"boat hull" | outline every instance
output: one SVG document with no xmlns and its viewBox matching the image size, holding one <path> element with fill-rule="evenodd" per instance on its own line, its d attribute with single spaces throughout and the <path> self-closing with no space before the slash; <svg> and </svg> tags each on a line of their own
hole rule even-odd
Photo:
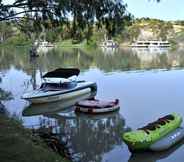
<svg viewBox="0 0 184 162">
<path fill-rule="evenodd" d="M 108 108 L 103 108 L 99 109 L 93 108 L 87 108 L 77 107 L 76 112 L 79 112 L 91 114 L 99 114 L 108 113 L 112 112 L 117 111 L 120 109 L 119 105 L 115 105 L 115 106 Z"/>
<path fill-rule="evenodd" d="M 168 149 L 180 141 L 184 138 L 184 128 L 177 128 L 177 129 L 170 133 L 166 136 L 161 139 L 150 146 L 150 150 L 155 151 L 163 151 Z"/>
<path fill-rule="evenodd" d="M 96 91 L 97 88 L 96 83 L 81 83 L 80 85 L 75 88 L 70 89 L 61 91 L 49 91 L 47 92 L 36 90 L 26 94 L 24 94 L 22 98 L 32 103 L 32 104 L 36 104 L 47 103 L 65 100 L 74 98 L 78 96 L 86 94 L 91 92 Z"/>
<path fill-rule="evenodd" d="M 118 111 L 120 108 L 119 104 L 119 100 L 111 101 L 107 101 L 91 100 L 86 100 L 79 102 L 76 104 L 76 108 L 75 111 L 78 112 L 92 114 L 101 114 L 111 112 Z"/>
<path fill-rule="evenodd" d="M 51 96 L 44 97 L 34 98 L 28 98 L 27 100 L 32 103 L 35 104 L 46 103 L 59 101 L 64 100 L 70 99 L 78 96 L 86 94 L 91 92 L 91 89 L 89 88 L 85 88 L 87 89 L 84 89 L 68 93 L 64 94 L 58 94 Z"/>
</svg>

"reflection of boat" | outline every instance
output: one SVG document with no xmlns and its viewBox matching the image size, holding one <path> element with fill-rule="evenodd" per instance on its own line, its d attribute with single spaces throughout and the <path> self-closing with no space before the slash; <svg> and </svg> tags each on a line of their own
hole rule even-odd
<svg viewBox="0 0 184 162">
<path fill-rule="evenodd" d="M 88 93 L 78 96 L 75 98 L 69 99 L 64 101 L 60 101 L 51 103 L 43 104 L 39 104 L 35 105 L 33 104 L 28 107 L 24 109 L 23 114 L 23 116 L 29 116 L 45 114 L 55 113 L 61 111 L 66 110 L 71 106 L 75 105 L 75 103 L 84 99 L 90 98 L 95 96 L 96 94 L 96 92 L 92 92 L 94 93 Z"/>
<path fill-rule="evenodd" d="M 40 88 L 26 93 L 21 97 L 31 102 L 32 103 L 45 103 L 62 100 L 64 101 L 65 100 L 75 97 L 91 92 L 96 91 L 97 88 L 96 83 L 92 82 L 84 82 L 86 81 L 79 82 L 67 79 L 63 80 L 60 78 L 68 78 L 75 75 L 78 75 L 80 71 L 78 70 L 80 69 L 63 69 L 61 68 L 47 73 L 42 77 L 45 78 L 50 78 L 43 83 L 42 84 Z"/>
<path fill-rule="evenodd" d="M 167 48 L 140 48 L 132 47 L 132 51 L 135 53 L 139 55 L 143 55 L 144 53 L 145 56 L 151 54 L 168 54 L 169 49 Z"/>
<path fill-rule="evenodd" d="M 103 53 L 108 55 L 112 55 L 117 52 L 118 49 L 113 47 L 101 47 L 101 49 Z"/>
<path fill-rule="evenodd" d="M 75 111 L 78 112 L 93 114 L 99 114 L 111 112 L 119 110 L 120 106 L 119 108 L 119 100 L 117 99 L 114 101 L 105 101 L 94 99 L 89 99 L 91 100 L 86 100 L 80 101 L 76 104 L 76 108 Z"/>
<path fill-rule="evenodd" d="M 136 153 L 132 154 L 129 160 L 127 161 L 130 162 L 155 162 L 163 160 L 161 159 L 166 159 L 171 155 L 175 153 L 177 149 L 178 150 L 181 146 L 182 147 L 184 143 L 184 140 L 183 140 L 178 143 L 178 144 L 166 151 L 157 152 L 153 152 L 149 151 L 149 152 Z M 176 158 L 175 156 L 174 161 L 181 161 L 181 157 Z"/>
<path fill-rule="evenodd" d="M 146 41 L 136 41 L 131 44 L 130 47 L 146 48 L 160 48 L 165 47 L 163 48 L 167 47 L 170 47 L 170 43 L 168 41 L 156 40 L 148 40 Z"/>
</svg>

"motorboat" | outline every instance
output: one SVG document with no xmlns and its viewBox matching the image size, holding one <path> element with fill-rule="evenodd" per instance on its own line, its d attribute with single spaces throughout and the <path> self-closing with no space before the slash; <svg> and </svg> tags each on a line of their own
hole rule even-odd
<svg viewBox="0 0 184 162">
<path fill-rule="evenodd" d="M 166 40 L 167 41 L 157 40 L 149 40 L 145 41 L 143 40 L 141 41 L 136 41 L 131 44 L 130 47 L 137 48 L 167 48 L 171 46 L 169 42 Z"/>
<path fill-rule="evenodd" d="M 62 111 L 62 112 L 66 110 L 66 111 L 70 110 L 71 107 L 75 107 L 73 106 L 78 102 L 82 100 L 93 98 L 96 96 L 96 91 L 92 93 L 88 93 L 81 95 L 80 95 L 71 99 L 69 99 L 62 101 L 58 101 L 49 103 L 41 104 L 33 104 L 29 105 L 23 110 L 22 115 L 25 116 L 30 116 L 46 114 L 50 114 L 57 113 Z"/>
<path fill-rule="evenodd" d="M 118 43 L 112 40 L 107 40 L 103 41 L 101 44 L 100 42 L 100 47 L 109 48 L 117 48 L 119 46 Z"/>
<path fill-rule="evenodd" d="M 59 68 L 47 73 L 43 76 L 42 77 L 44 81 L 38 89 L 27 92 L 23 94 L 22 98 L 34 104 L 42 103 L 46 103 L 58 101 L 65 101 L 65 100 L 74 98 L 78 96 L 93 92 L 97 90 L 97 86 L 95 82 L 79 81 L 76 80 L 78 79 L 73 79 L 74 77 L 79 75 L 80 71 L 79 69 L 71 68 Z"/>
</svg>

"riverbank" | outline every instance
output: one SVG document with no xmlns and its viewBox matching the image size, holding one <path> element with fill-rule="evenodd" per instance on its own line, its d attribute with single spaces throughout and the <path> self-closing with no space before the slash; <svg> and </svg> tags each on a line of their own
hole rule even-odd
<svg viewBox="0 0 184 162">
<path fill-rule="evenodd" d="M 46 144 L 42 142 L 40 138 L 36 137 L 33 137 L 31 131 L 27 129 L 24 128 L 19 121 L 7 117 L 0 113 L 0 158 L 2 162 L 16 162 L 14 161 L 21 162 L 67 162 L 67 160 L 66 160 L 59 155 L 55 153 L 50 149 L 46 146 Z"/>
</svg>

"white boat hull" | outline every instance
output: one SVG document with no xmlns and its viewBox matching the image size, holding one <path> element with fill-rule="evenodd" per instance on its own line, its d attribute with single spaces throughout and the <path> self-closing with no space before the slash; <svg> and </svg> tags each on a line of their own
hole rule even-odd
<svg viewBox="0 0 184 162">
<path fill-rule="evenodd" d="M 96 108 L 87 108 L 77 107 L 77 111 L 76 109 L 77 112 L 81 112 L 93 114 L 98 114 L 110 112 L 118 111 L 120 109 L 119 105 L 115 105 L 115 106 L 108 108 L 110 107 L 106 108 L 97 109 L 99 108 L 95 109 Z"/>
<path fill-rule="evenodd" d="M 91 89 L 89 88 L 85 88 L 87 89 L 84 89 L 68 93 L 64 94 L 58 94 L 51 96 L 36 98 L 32 98 L 26 99 L 32 103 L 37 104 L 42 103 L 46 103 L 58 101 L 70 99 L 78 96 L 83 95 L 87 93 L 91 92 Z"/>
<path fill-rule="evenodd" d="M 33 91 L 25 93 L 22 97 L 24 99 L 34 104 L 46 103 L 71 99 L 78 96 L 95 91 L 96 91 L 96 83 L 90 82 L 87 82 L 83 83 L 77 83 L 79 84 L 75 87 L 70 89 L 66 89 L 53 91 L 45 91 L 42 89 L 33 90 Z"/>
</svg>

